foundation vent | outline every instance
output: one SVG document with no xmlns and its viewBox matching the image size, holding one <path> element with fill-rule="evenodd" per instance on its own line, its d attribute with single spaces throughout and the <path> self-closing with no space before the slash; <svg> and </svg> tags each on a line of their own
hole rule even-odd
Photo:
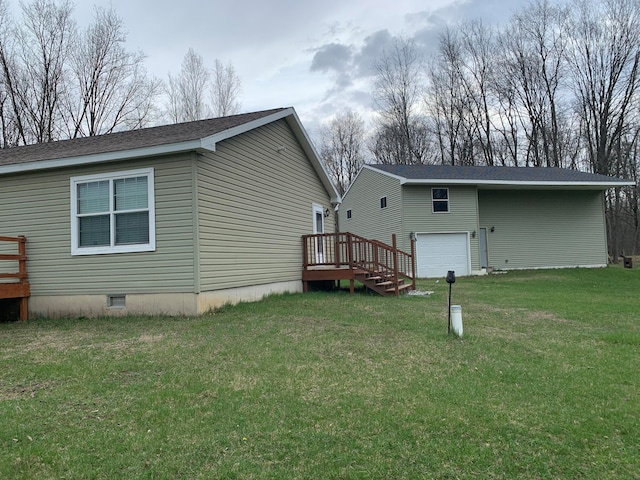
<svg viewBox="0 0 640 480">
<path fill-rule="evenodd" d="M 108 308 L 122 308 L 126 307 L 126 295 L 124 294 L 117 294 L 112 295 L 107 295 L 107 304 Z"/>
</svg>

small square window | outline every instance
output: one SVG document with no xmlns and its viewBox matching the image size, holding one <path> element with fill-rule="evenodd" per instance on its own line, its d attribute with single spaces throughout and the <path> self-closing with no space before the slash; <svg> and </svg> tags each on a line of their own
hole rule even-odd
<svg viewBox="0 0 640 480">
<path fill-rule="evenodd" d="M 348 211 L 347 209 L 346 216 L 347 214 L 347 219 L 351 219 L 352 217 L 352 211 L 350 208 Z"/>
<path fill-rule="evenodd" d="M 387 207 L 387 196 L 380 198 L 380 208 L 382 209 Z"/>
<path fill-rule="evenodd" d="M 432 211 L 435 213 L 449 213 L 449 195 L 448 188 L 432 188 Z"/>
</svg>

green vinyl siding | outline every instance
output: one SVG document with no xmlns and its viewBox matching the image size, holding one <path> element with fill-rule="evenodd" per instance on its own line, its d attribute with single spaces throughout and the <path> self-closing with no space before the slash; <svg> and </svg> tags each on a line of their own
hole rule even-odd
<svg viewBox="0 0 640 480">
<path fill-rule="evenodd" d="M 401 188 L 399 180 L 369 169 L 363 168 L 350 188 L 346 193 L 339 208 L 339 227 L 340 231 L 352 233 L 366 238 L 378 240 L 388 244 L 392 243 L 392 233 L 397 235 L 398 246 L 402 248 L 401 228 L 402 222 L 402 201 Z M 380 208 L 380 201 L 381 197 L 386 197 L 387 208 Z M 348 220 L 347 215 L 347 210 L 351 210 L 352 216 Z"/>
<path fill-rule="evenodd" d="M 300 280 L 302 268 L 302 235 L 313 233 L 313 203 L 331 211 L 330 197 L 286 121 L 280 120 L 217 144 L 216 153 L 200 157 L 198 164 L 198 201 L 200 290 L 206 291 L 262 284 Z M 334 232 L 334 217 L 332 213 L 325 221 L 325 232 Z"/>
<path fill-rule="evenodd" d="M 489 266 L 500 269 L 586 266 L 607 265 L 606 231 L 602 192 L 569 190 L 561 191 L 522 190 L 518 191 L 499 190 L 491 191 L 479 190 L 480 227 L 487 227 Z M 490 231 L 493 226 L 494 232 Z"/>
<path fill-rule="evenodd" d="M 478 223 L 477 218 L 478 213 L 477 190 L 475 186 L 470 187 L 460 186 L 449 186 L 445 184 L 436 184 L 432 185 L 403 185 L 404 233 L 403 238 L 409 238 L 410 232 L 423 233 L 471 233 L 476 231 L 476 237 L 469 236 L 472 269 L 479 269 Z M 448 188 L 449 212 L 433 212 L 432 203 L 432 188 Z"/>
<path fill-rule="evenodd" d="M 32 295 L 68 295 L 128 293 L 194 292 L 194 257 L 191 179 L 192 165 L 189 154 L 141 161 L 122 162 L 3 176 L 0 192 L 0 234 L 12 236 L 23 235 L 27 237 L 28 270 Z M 70 209 L 70 178 L 76 176 L 132 170 L 147 167 L 154 167 L 155 188 L 156 250 L 151 252 L 77 256 L 71 256 Z"/>
</svg>

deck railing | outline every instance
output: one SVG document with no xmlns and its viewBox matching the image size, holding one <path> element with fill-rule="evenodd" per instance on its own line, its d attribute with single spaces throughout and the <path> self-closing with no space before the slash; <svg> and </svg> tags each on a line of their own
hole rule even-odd
<svg viewBox="0 0 640 480">
<path fill-rule="evenodd" d="M 396 235 L 392 235 L 392 246 L 376 240 L 372 240 L 347 232 L 316 234 L 303 236 L 303 268 L 339 268 L 360 269 L 379 273 L 392 278 L 396 281 L 403 277 L 410 280 L 415 288 L 415 244 L 412 240 L 410 253 L 398 249 L 396 243 Z"/>
<path fill-rule="evenodd" d="M 10 237 L 0 236 L 0 244 L 3 248 L 0 249 L 0 278 L 0 299 L 9 299 L 13 298 L 20 299 L 20 309 L 19 318 L 22 322 L 28 318 L 27 304 L 27 300 L 30 295 L 30 286 L 28 282 L 27 267 L 26 242 L 27 240 L 25 236 L 14 237 Z M 7 243 L 17 243 L 17 253 L 4 253 L 11 250 L 16 251 L 12 248 L 4 248 Z M 10 263 L 14 261 L 14 266 L 12 269 Z M 15 270 L 15 263 L 17 263 L 17 273 Z M 9 265 L 3 262 L 9 262 Z"/>
</svg>

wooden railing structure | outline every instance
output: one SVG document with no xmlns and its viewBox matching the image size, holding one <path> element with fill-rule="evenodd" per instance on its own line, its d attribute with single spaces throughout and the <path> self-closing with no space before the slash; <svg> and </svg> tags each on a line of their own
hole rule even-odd
<svg viewBox="0 0 640 480">
<path fill-rule="evenodd" d="M 19 314 L 19 321 L 25 321 L 28 317 L 28 298 L 30 295 L 30 287 L 27 272 L 26 237 L 22 236 L 16 237 L 10 237 L 0 236 L 0 245 L 4 243 L 17 243 L 17 253 L 3 253 L 5 250 L 0 251 L 0 299 L 20 299 Z M 13 262 L 17 262 L 18 271 L 13 273 L 7 273 L 7 271 L 14 271 L 10 267 L 6 269 L 4 261 Z"/>
<path fill-rule="evenodd" d="M 396 235 L 392 235 L 392 246 L 376 240 L 372 240 L 347 232 L 332 233 L 307 235 L 303 236 L 303 280 L 304 290 L 308 291 L 308 282 L 334 280 L 350 280 L 350 292 L 354 293 L 354 280 L 358 280 L 368 288 L 382 295 L 398 295 L 405 290 L 416 289 L 415 242 L 411 241 L 411 252 L 407 253 L 397 248 Z"/>
</svg>

